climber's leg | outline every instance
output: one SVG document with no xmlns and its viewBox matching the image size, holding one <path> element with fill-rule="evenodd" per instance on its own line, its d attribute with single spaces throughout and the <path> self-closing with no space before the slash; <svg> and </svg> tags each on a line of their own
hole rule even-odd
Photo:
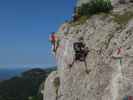
<svg viewBox="0 0 133 100">
<path fill-rule="evenodd" d="M 87 70 L 87 63 L 85 59 L 84 63 Z"/>
<path fill-rule="evenodd" d="M 122 65 L 122 58 L 120 58 L 120 65 Z"/>
<path fill-rule="evenodd" d="M 87 65 L 86 59 L 84 62 L 85 66 L 85 70 L 88 75 L 90 72 L 90 70 L 88 70 Z"/>
<path fill-rule="evenodd" d="M 86 60 L 88 53 L 88 51 L 86 51 L 82 54 L 84 54 L 84 58 L 85 70 L 88 75 L 90 72 L 90 70 L 88 70 L 87 65 L 87 61 Z"/>
<path fill-rule="evenodd" d="M 50 42 L 52 43 L 52 51 L 54 55 L 56 52 L 56 45 L 55 41 Z"/>
<path fill-rule="evenodd" d="M 55 52 L 56 52 L 60 45 L 60 40 L 57 40 L 55 48 Z"/>
<path fill-rule="evenodd" d="M 72 67 L 74 64 L 75 60 L 73 60 L 72 64 L 69 64 L 69 68 L 73 68 Z"/>
<path fill-rule="evenodd" d="M 69 65 L 70 68 L 72 68 L 72 67 L 76 61 L 78 61 L 80 58 L 80 54 L 79 53 L 75 53 L 75 54 L 72 64 Z"/>
</svg>

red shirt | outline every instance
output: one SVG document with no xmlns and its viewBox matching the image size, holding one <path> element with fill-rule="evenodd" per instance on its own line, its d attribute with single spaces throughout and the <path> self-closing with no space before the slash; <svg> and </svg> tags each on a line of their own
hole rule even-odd
<svg viewBox="0 0 133 100">
<path fill-rule="evenodd" d="M 52 41 L 56 41 L 56 37 L 55 34 L 51 34 L 50 39 Z"/>
<path fill-rule="evenodd" d="M 117 51 L 118 49 L 117 53 L 119 56 L 120 52 L 121 54 L 122 48 L 118 48 Z"/>
</svg>

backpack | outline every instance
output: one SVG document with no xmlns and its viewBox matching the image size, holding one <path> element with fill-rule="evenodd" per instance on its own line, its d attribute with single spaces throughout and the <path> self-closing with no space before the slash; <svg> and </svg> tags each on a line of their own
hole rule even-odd
<svg viewBox="0 0 133 100">
<path fill-rule="evenodd" d="M 74 43 L 73 47 L 75 52 L 82 52 L 83 50 L 81 49 L 85 47 L 85 45 L 81 42 L 78 42 Z"/>
</svg>

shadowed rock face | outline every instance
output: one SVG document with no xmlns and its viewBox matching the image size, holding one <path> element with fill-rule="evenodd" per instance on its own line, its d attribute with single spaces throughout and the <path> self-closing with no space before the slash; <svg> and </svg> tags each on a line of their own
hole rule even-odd
<svg viewBox="0 0 133 100">
<path fill-rule="evenodd" d="M 95 15 L 90 18 L 83 24 L 75 25 L 67 24 L 63 24 L 63 27 L 67 28 L 67 32 L 62 30 L 60 26 L 59 32 L 63 33 L 61 39 L 60 48 L 58 49 L 56 57 L 58 65 L 58 71 L 51 74 L 48 78 L 45 84 L 44 100 L 122 100 L 126 95 L 133 96 L 133 4 L 128 4 L 124 5 L 117 6 L 110 14 L 103 14 Z M 81 36 L 83 37 L 86 45 L 90 51 L 86 59 L 87 63 L 87 69 L 91 71 L 86 74 L 84 62 L 75 62 L 71 69 L 69 68 L 69 64 L 71 64 L 73 60 L 74 54 L 73 47 L 73 43 L 77 41 L 77 40 Z M 56 81 L 56 86 L 55 84 Z"/>
</svg>

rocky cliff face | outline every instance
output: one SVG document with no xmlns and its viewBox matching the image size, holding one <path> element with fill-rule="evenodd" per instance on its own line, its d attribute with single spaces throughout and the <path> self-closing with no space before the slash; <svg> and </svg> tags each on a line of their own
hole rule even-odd
<svg viewBox="0 0 133 100">
<path fill-rule="evenodd" d="M 101 14 L 95 15 L 90 18 L 82 24 L 78 23 L 79 24 L 73 23 L 74 24 L 65 23 L 60 27 L 59 32 L 63 33 L 61 43 L 56 56 L 58 67 L 58 71 L 52 73 L 48 78 L 45 84 L 44 100 L 122 100 L 126 96 L 133 96 L 133 3 L 127 3 L 125 4 L 118 4 L 110 14 Z M 73 60 L 74 54 L 73 47 L 73 43 L 81 36 L 83 37 L 86 45 L 90 51 L 86 59 L 87 63 L 87 69 L 89 70 L 89 74 L 85 72 L 85 66 L 83 62 L 75 62 L 71 69 L 69 68 L 69 64 L 71 64 Z M 61 28 L 65 26 L 65 30 Z"/>
<path fill-rule="evenodd" d="M 121 3 L 121 4 L 124 3 L 133 2 L 133 0 L 109 0 L 111 1 L 113 6 L 115 6 Z M 83 4 L 90 2 L 92 0 L 77 0 L 77 2 L 76 6 L 79 7 Z"/>
</svg>

